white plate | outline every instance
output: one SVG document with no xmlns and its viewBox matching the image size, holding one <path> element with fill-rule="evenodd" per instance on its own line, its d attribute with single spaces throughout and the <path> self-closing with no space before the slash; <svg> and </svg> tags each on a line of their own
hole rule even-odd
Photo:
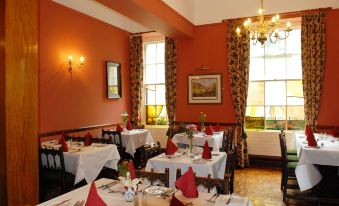
<svg viewBox="0 0 339 206">
<path fill-rule="evenodd" d="M 192 160 L 193 163 L 198 164 L 204 164 L 208 162 L 208 160 L 202 159 L 196 159 Z"/>
<path fill-rule="evenodd" d="M 145 191 L 147 194 L 152 195 L 158 195 L 156 196 L 164 194 L 167 191 L 171 189 L 165 187 L 159 186 L 151 186 L 147 188 L 146 187 Z"/>
</svg>

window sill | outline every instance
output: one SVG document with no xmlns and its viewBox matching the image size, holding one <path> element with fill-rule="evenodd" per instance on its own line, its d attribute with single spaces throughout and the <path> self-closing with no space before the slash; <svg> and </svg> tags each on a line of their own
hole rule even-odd
<svg viewBox="0 0 339 206">
<path fill-rule="evenodd" d="M 246 132 L 249 133 L 280 133 L 280 130 L 261 130 L 251 129 L 247 129 Z M 292 133 L 299 132 L 303 132 L 303 130 L 284 130 L 285 133 Z"/>
<path fill-rule="evenodd" d="M 145 125 L 146 130 L 148 128 L 163 128 L 168 129 L 168 125 Z"/>
</svg>

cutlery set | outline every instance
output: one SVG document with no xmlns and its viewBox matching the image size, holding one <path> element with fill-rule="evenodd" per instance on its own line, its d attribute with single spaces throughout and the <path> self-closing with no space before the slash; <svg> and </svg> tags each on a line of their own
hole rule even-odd
<svg viewBox="0 0 339 206">
<path fill-rule="evenodd" d="M 221 194 L 214 194 L 208 199 L 206 200 L 209 202 L 215 203 L 217 199 L 220 195 Z M 234 193 L 229 196 L 229 197 L 225 202 L 226 205 L 229 205 L 234 195 Z"/>
</svg>

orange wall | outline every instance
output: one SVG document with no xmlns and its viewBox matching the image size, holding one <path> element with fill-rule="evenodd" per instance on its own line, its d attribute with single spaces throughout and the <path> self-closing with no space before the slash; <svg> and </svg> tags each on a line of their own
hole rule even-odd
<svg viewBox="0 0 339 206">
<path fill-rule="evenodd" d="M 115 123 L 120 121 L 120 114 L 124 111 L 130 112 L 129 71 L 129 34 L 119 29 L 67 8 L 48 0 L 40 0 L 39 57 L 39 131 L 41 132 L 53 130 L 66 129 L 99 124 L 110 123 Z M 122 64 L 122 94 L 123 98 L 110 100 L 106 98 L 106 76 L 105 61 L 110 60 L 116 61 Z M 86 58 L 86 63 L 84 67 L 80 69 L 75 69 L 72 76 L 68 73 L 67 66 L 67 57 L 71 53 L 75 59 L 82 55 Z"/>
<path fill-rule="evenodd" d="M 207 113 L 207 121 L 218 122 L 234 122 L 235 118 L 229 86 L 229 79 L 227 67 L 226 46 L 226 35 L 227 25 L 223 23 L 205 25 L 196 27 L 194 40 L 177 40 L 177 108 L 176 117 L 177 121 L 199 121 L 199 115 L 201 111 Z M 329 12 L 327 16 L 326 23 L 327 36 L 326 39 L 326 61 L 324 83 L 319 115 L 318 124 L 323 125 L 339 125 L 339 98 L 338 93 L 339 83 L 339 44 L 337 43 L 339 30 L 338 24 L 339 18 L 339 8 Z M 222 73 L 223 81 L 223 103 L 218 105 L 200 105 L 188 104 L 187 95 L 187 78 L 188 74 L 202 74 L 205 73 Z M 210 69 L 206 71 L 193 69 L 204 66 Z"/>
<path fill-rule="evenodd" d="M 214 24 L 199 26 L 196 27 L 195 32 L 195 38 L 192 40 L 177 40 L 177 88 L 176 121 L 199 121 L 200 116 L 200 112 L 207 113 L 207 122 L 234 122 L 235 118 L 229 84 L 229 79 L 227 67 L 226 36 L 227 25 L 224 23 Z M 216 74 L 218 73 L 222 74 L 222 104 L 188 104 L 188 95 L 187 97 L 188 90 L 187 79 L 189 74 Z M 205 67 L 210 68 L 207 70 L 195 70 L 200 67 Z"/>
<path fill-rule="evenodd" d="M 339 97 L 338 93 L 339 83 L 339 48 L 338 37 L 339 29 L 338 25 L 339 17 L 339 9 L 330 11 L 327 15 L 326 22 L 326 30 L 327 34 L 326 39 L 326 63 L 324 81 L 323 90 L 321 100 L 320 111 L 318 121 L 318 125 L 339 125 Z"/>
</svg>

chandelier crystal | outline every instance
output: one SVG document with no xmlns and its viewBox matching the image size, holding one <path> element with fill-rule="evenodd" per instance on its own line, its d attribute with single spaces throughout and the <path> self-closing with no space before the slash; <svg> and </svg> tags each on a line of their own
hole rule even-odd
<svg viewBox="0 0 339 206">
<path fill-rule="evenodd" d="M 249 18 L 245 21 L 241 27 L 236 27 L 236 34 L 240 42 L 244 43 L 250 40 L 252 40 L 255 45 L 258 41 L 263 46 L 268 39 L 271 43 L 275 43 L 279 40 L 285 39 L 289 36 L 289 32 L 292 31 L 290 22 L 287 22 L 285 28 L 281 28 L 280 23 L 280 18 L 279 14 L 274 15 L 271 20 L 265 20 L 264 12 L 265 10 L 263 4 L 263 0 L 261 0 L 261 6 L 258 11 L 258 16 L 256 22 L 252 22 L 251 18 Z M 282 29 L 284 31 L 284 35 L 282 37 L 278 31 Z"/>
</svg>

